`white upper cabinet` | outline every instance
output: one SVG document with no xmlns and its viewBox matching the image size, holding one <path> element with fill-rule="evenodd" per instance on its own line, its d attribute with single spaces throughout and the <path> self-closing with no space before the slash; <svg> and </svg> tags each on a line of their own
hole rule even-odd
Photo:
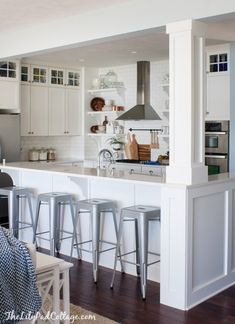
<svg viewBox="0 0 235 324">
<path fill-rule="evenodd" d="M 222 45 L 207 47 L 206 51 L 207 55 L 207 99 L 206 116 L 206 120 L 230 120 L 230 65 L 229 67 L 230 60 L 230 49 L 228 44 L 224 44 L 226 45 Z"/>
<path fill-rule="evenodd" d="M 80 71 L 76 71 L 69 69 L 51 67 L 51 68 L 43 66 L 22 64 L 21 69 L 21 89 L 22 93 L 21 98 L 22 113 L 21 120 L 21 133 L 23 136 L 70 135 L 80 135 L 82 130 L 82 118 L 79 85 L 80 87 Z"/>
<path fill-rule="evenodd" d="M 82 113 L 80 99 L 80 92 L 79 88 L 80 82 L 80 72 L 76 71 L 59 69 L 52 68 L 50 71 L 49 103 L 49 135 L 80 135 L 82 131 Z"/>
<path fill-rule="evenodd" d="M 80 90 L 76 89 L 68 88 L 66 90 L 66 119 L 66 128 L 69 135 L 81 135 L 82 133 L 82 112 L 80 98 Z"/>
<path fill-rule="evenodd" d="M 20 112 L 19 101 L 20 88 L 19 83 L 19 62 L 15 61 L 0 61 L 0 107 L 1 109 L 5 109 L 10 112 L 10 111 L 13 112 L 18 113 Z"/>
<path fill-rule="evenodd" d="M 21 136 L 44 136 L 48 135 L 48 86 L 46 86 L 48 77 L 47 68 L 43 67 L 39 67 L 26 65 L 22 65 L 21 68 Z"/>
</svg>

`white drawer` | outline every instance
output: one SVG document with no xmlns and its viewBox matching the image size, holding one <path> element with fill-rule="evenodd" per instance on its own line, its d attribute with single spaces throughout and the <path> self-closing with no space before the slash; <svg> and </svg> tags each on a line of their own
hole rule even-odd
<svg viewBox="0 0 235 324">
<path fill-rule="evenodd" d="M 122 170 L 129 171 L 135 173 L 141 173 L 141 165 L 131 164 L 131 165 L 127 163 L 115 163 L 113 166 L 112 164 L 110 168 L 112 168 L 116 170 Z"/>
<path fill-rule="evenodd" d="M 153 175 L 162 176 L 165 172 L 165 167 L 161 166 L 143 166 L 142 164 L 142 170 L 141 170 L 143 174 Z"/>
</svg>

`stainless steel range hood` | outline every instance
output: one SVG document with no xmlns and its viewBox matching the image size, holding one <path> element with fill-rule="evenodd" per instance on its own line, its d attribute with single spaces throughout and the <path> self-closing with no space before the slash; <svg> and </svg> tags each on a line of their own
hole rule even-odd
<svg viewBox="0 0 235 324">
<path fill-rule="evenodd" d="M 117 118 L 116 120 L 161 120 L 161 119 L 154 109 L 150 104 L 150 62 L 146 61 L 138 61 L 137 64 L 137 105 L 127 111 Z"/>
</svg>

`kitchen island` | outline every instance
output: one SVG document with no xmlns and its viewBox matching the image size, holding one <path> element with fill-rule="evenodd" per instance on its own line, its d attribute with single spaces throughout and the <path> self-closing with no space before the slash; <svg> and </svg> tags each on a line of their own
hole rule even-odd
<svg viewBox="0 0 235 324">
<path fill-rule="evenodd" d="M 43 163 L 35 162 L 21 162 L 17 163 L 10 163 L 2 167 L 2 171 L 6 172 L 11 175 L 16 185 L 32 188 L 32 200 L 34 211 L 36 207 L 36 201 L 38 194 L 52 191 L 65 192 L 71 193 L 76 200 L 93 198 L 113 199 L 116 203 L 118 214 L 121 208 L 137 204 L 143 204 L 160 206 L 161 202 L 161 187 L 165 181 L 163 177 L 152 175 L 136 174 L 125 171 L 109 169 L 85 168 L 73 163 L 69 164 Z M 150 239 L 150 250 L 157 253 L 160 253 L 160 226 L 158 222 L 154 222 L 151 226 L 149 235 Z M 128 223 L 125 227 L 123 246 L 125 251 L 133 250 L 135 245 L 134 238 L 134 229 L 133 224 Z M 115 234 L 112 221 L 112 217 L 105 217 L 102 227 L 103 238 L 107 241 L 115 242 Z M 81 218 L 81 235 L 82 241 L 88 240 L 90 235 L 89 220 L 89 214 L 82 214 Z M 114 255 L 114 250 L 101 254 L 100 259 L 100 264 L 113 269 Z M 45 216 L 40 218 L 39 227 L 40 231 L 46 231 L 49 225 L 49 220 L 47 206 L 42 206 L 41 209 Z M 155 264 L 149 268 L 149 279 L 160 282 L 160 264 Z M 61 254 L 70 255 L 70 248 L 71 240 L 63 240 L 61 248 Z M 72 225 L 67 207 L 65 207 L 64 216 L 66 220 L 64 223 L 66 230 L 71 231 Z M 32 236 L 30 230 L 22 231 L 21 239 L 31 242 Z M 135 274 L 135 266 L 127 264 L 125 269 L 127 273 Z M 39 246 L 49 249 L 49 242 L 42 240 L 38 240 Z M 83 252 L 83 260 L 91 262 L 91 253 Z M 28 210 L 23 207 L 22 205 L 24 216 L 28 221 Z M 134 255 L 128 257 L 134 262 Z M 76 249 L 74 249 L 74 257 L 76 257 Z"/>
<path fill-rule="evenodd" d="M 160 302 L 167 305 L 186 310 L 233 284 L 235 279 L 235 174 L 223 174 L 216 176 L 211 176 L 207 182 L 195 185 L 173 184 L 166 183 L 162 177 L 139 174 L 130 174 L 124 171 L 114 170 L 102 170 L 75 166 L 22 162 L 18 163 L 10 163 L 1 167 L 2 171 L 9 173 L 14 180 L 15 184 L 33 188 L 33 200 L 34 208 L 38 193 L 54 191 L 68 192 L 78 199 L 85 199 L 98 197 L 116 200 L 118 212 L 123 207 L 139 204 L 155 205 L 161 207 L 161 224 L 155 223 L 150 227 L 150 244 L 149 248 L 152 252 L 161 253 L 161 262 L 149 268 L 149 279 L 160 282 Z M 129 223 L 124 234 L 123 247 L 126 252 L 134 248 L 134 229 Z M 105 221 L 102 225 L 104 240 L 115 242 L 115 235 L 111 219 L 106 217 Z M 89 239 L 89 229 L 88 214 L 83 214 L 81 218 L 81 232 L 82 240 Z M 113 250 L 101 255 L 100 264 L 109 268 L 113 268 Z M 46 230 L 48 226 L 48 213 L 45 206 L 41 206 L 45 217 L 41 217 L 40 231 Z M 70 242 L 65 240 L 62 244 L 61 253 L 69 255 L 70 247 Z M 129 273 L 135 275 L 135 266 L 128 265 L 125 270 Z M 91 255 L 84 252 L 83 259 L 91 263 Z M 72 225 L 69 218 L 65 223 L 66 229 L 71 229 Z M 29 233 L 25 232 L 21 239 L 31 240 Z M 38 242 L 42 247 L 50 248 L 46 241 Z M 27 218 L 28 213 L 22 205 L 23 216 Z M 68 213 L 65 209 L 65 218 Z"/>
</svg>

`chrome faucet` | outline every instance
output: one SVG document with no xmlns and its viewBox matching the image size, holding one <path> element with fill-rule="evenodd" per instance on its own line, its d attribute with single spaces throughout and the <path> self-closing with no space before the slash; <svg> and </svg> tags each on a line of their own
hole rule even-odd
<svg viewBox="0 0 235 324">
<path fill-rule="evenodd" d="M 101 160 L 101 156 L 103 156 L 103 159 L 109 162 L 110 162 L 110 164 L 114 163 L 114 160 L 112 152 L 108 149 L 101 149 L 98 154 L 98 163 L 97 167 L 100 168 L 101 164 L 100 166 Z"/>
</svg>

